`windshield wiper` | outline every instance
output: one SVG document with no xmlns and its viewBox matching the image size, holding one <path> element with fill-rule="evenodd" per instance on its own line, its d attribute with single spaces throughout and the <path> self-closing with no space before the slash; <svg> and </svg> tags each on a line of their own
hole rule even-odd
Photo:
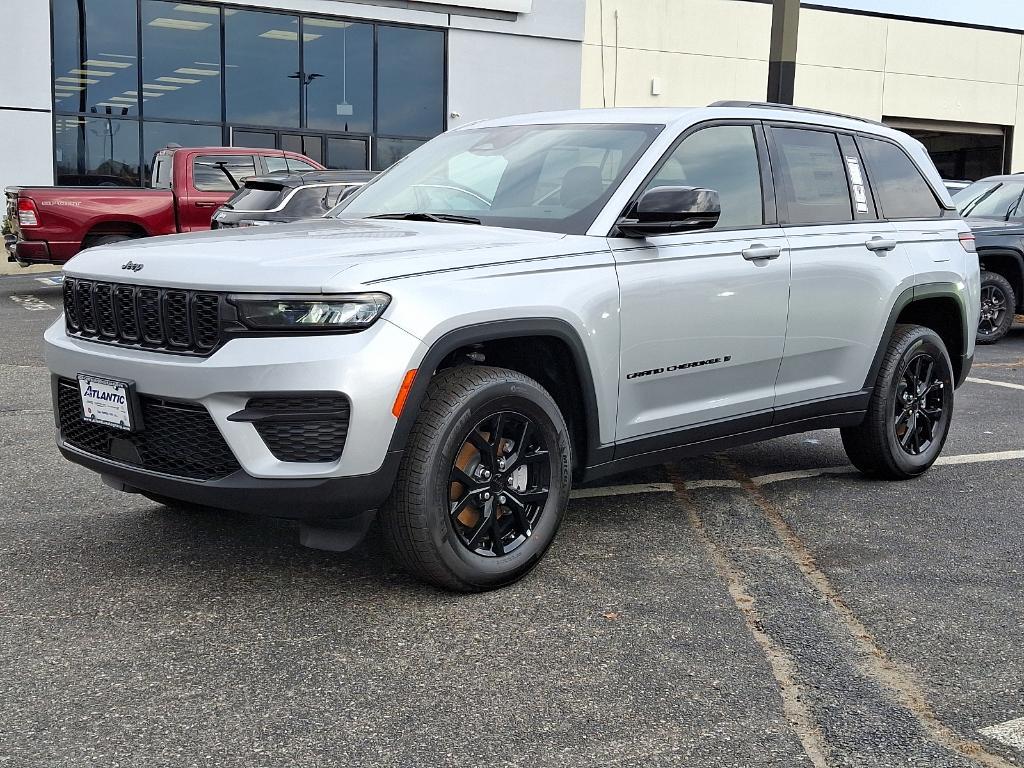
<svg viewBox="0 0 1024 768">
<path fill-rule="evenodd" d="M 480 220 L 473 217 L 454 214 L 421 212 L 408 212 L 404 213 L 391 213 L 379 214 L 365 217 L 369 219 L 389 219 L 415 221 L 424 221 L 450 223 L 472 224 L 477 225 L 481 224 Z"/>
</svg>

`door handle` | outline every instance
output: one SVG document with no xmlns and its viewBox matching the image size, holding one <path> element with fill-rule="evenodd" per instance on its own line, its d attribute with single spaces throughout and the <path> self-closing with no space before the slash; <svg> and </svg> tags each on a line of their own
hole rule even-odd
<svg viewBox="0 0 1024 768">
<path fill-rule="evenodd" d="M 743 258 L 749 261 L 755 261 L 770 260 L 778 258 L 781 254 L 781 246 L 766 246 L 762 244 L 754 244 L 741 251 Z"/>
<path fill-rule="evenodd" d="M 214 202 L 196 201 L 194 204 L 196 208 L 212 208 L 220 206 L 218 203 Z"/>
<path fill-rule="evenodd" d="M 875 236 L 865 242 L 865 247 L 869 250 L 877 253 L 890 251 L 894 250 L 897 244 L 896 240 L 892 239 Z"/>
</svg>

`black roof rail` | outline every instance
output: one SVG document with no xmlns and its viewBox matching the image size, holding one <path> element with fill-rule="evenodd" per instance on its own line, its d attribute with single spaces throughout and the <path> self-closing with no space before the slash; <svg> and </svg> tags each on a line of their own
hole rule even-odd
<svg viewBox="0 0 1024 768">
<path fill-rule="evenodd" d="M 708 107 L 729 107 L 752 108 L 770 109 L 784 111 L 793 111 L 805 113 L 825 115 L 858 121 L 885 127 L 884 123 L 866 118 L 858 117 L 830 111 L 770 102 L 761 102 L 730 100 L 712 102 Z"/>
</svg>

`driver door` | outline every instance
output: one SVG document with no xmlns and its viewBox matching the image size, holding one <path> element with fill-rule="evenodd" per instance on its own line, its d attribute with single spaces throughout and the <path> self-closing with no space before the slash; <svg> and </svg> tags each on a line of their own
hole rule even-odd
<svg viewBox="0 0 1024 768">
<path fill-rule="evenodd" d="M 621 346 L 617 442 L 651 438 L 670 444 L 689 442 L 770 424 L 776 384 L 785 341 L 790 281 L 789 242 L 777 224 L 763 129 L 757 122 L 734 121 L 700 125 L 682 137 L 640 191 L 660 186 L 690 186 L 718 190 L 723 213 L 714 229 L 640 239 L 610 237 L 621 291 Z M 638 451 L 658 448 L 649 441 L 633 448 Z"/>
</svg>

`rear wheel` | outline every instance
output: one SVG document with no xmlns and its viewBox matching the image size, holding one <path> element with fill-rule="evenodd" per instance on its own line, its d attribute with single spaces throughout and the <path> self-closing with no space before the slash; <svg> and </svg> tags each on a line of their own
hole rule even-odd
<svg viewBox="0 0 1024 768">
<path fill-rule="evenodd" d="M 879 372 L 864 421 L 857 427 L 846 428 L 841 431 L 844 447 L 852 463 L 865 474 L 890 479 L 907 479 L 924 473 L 939 456 L 948 434 L 952 417 L 954 391 L 952 367 L 943 340 L 932 329 L 911 325 L 897 325 Z"/>
<path fill-rule="evenodd" d="M 518 372 L 498 368 L 469 366 L 441 371 L 431 383 L 405 453 L 394 490 L 380 517 L 389 549 L 399 564 L 413 575 L 432 584 L 459 591 L 480 591 L 510 584 L 525 575 L 543 556 L 561 524 L 570 491 L 571 450 L 567 426 L 553 398 L 535 381 Z"/>
<path fill-rule="evenodd" d="M 978 344 L 992 344 L 1003 338 L 1008 332 L 1013 324 L 1016 305 L 1016 298 L 1013 288 L 1006 278 L 996 272 L 985 271 L 981 272 L 981 313 L 976 338 Z"/>
<path fill-rule="evenodd" d="M 129 240 L 138 239 L 139 236 L 127 234 L 107 234 L 90 237 L 86 242 L 84 247 L 88 248 L 95 247 Z"/>
</svg>

